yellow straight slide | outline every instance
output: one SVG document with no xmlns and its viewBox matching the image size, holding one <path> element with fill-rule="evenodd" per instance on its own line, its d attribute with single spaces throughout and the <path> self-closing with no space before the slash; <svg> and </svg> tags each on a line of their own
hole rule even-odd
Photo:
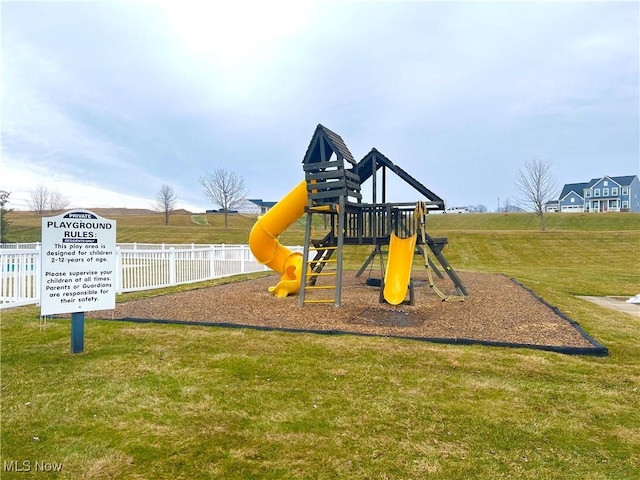
<svg viewBox="0 0 640 480">
<path fill-rule="evenodd" d="M 401 304 L 405 299 L 409 285 L 412 267 L 414 252 L 417 238 L 416 234 L 406 238 L 401 238 L 392 233 L 390 238 L 389 249 L 386 271 L 385 270 L 383 297 L 389 304 L 396 305 Z"/>
<path fill-rule="evenodd" d="M 277 237 L 299 218 L 304 214 L 308 200 L 306 182 L 303 180 L 287 194 L 273 207 L 263 215 L 259 217 L 252 229 L 249 238 L 249 246 L 256 259 L 282 275 L 277 285 L 268 289 L 277 297 L 282 298 L 299 291 L 302 277 L 303 261 L 303 254 L 293 252 L 279 243 Z"/>
</svg>

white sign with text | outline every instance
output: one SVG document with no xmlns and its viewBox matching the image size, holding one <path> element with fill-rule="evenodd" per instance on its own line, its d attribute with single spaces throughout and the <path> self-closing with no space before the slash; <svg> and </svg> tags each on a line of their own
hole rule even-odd
<svg viewBox="0 0 640 480">
<path fill-rule="evenodd" d="M 41 315 L 82 312 L 96 310 L 115 309 L 116 233 L 116 222 L 102 217 L 90 211 L 77 209 L 52 217 L 43 217 L 41 251 L 42 266 L 41 289 Z"/>
</svg>

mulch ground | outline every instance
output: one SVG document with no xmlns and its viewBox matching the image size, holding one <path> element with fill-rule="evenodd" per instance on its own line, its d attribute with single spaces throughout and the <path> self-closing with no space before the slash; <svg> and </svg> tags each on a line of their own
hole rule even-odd
<svg viewBox="0 0 640 480">
<path fill-rule="evenodd" d="M 332 304 L 313 304 L 299 307 L 297 295 L 282 299 L 273 297 L 268 288 L 279 281 L 276 275 L 246 281 L 117 304 L 115 310 L 91 313 L 91 318 L 167 320 L 220 323 L 270 328 L 396 336 L 459 342 L 526 345 L 551 350 L 573 349 L 578 351 L 565 353 L 587 353 L 602 347 L 586 337 L 577 325 L 538 299 L 529 291 L 505 276 L 496 274 L 458 273 L 470 294 L 462 301 L 443 302 L 428 285 L 426 277 L 415 272 L 415 305 L 393 306 L 379 302 L 379 288 L 365 285 L 366 275 L 356 279 L 354 271 L 343 274 L 342 307 L 336 307 Z M 447 279 L 435 281 L 445 293 L 452 293 L 452 283 Z M 309 292 L 306 299 L 313 298 Z"/>
</svg>

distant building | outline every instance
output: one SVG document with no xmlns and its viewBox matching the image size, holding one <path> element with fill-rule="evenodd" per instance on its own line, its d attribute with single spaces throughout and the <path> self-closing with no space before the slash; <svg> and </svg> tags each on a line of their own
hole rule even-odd
<svg viewBox="0 0 640 480">
<path fill-rule="evenodd" d="M 595 178 L 588 182 L 565 184 L 557 202 L 557 212 L 640 212 L 640 181 L 637 175 L 614 177 L 606 176 L 599 178 Z"/>
<path fill-rule="evenodd" d="M 246 199 L 234 206 L 238 211 L 239 213 L 259 215 L 265 213 L 277 203 L 275 202 L 266 202 L 259 199 Z"/>
<path fill-rule="evenodd" d="M 543 207 L 544 212 L 557 212 L 558 210 L 559 201 L 557 200 L 553 200 L 546 202 Z"/>
<path fill-rule="evenodd" d="M 253 214 L 257 215 L 263 213 L 260 206 L 256 204 L 256 200 L 242 199 L 234 204 L 228 211 L 227 213 L 232 213 Z M 212 210 L 207 210 L 206 213 L 224 213 L 224 209 L 214 209 Z"/>
<path fill-rule="evenodd" d="M 584 194 L 584 190 L 588 183 L 573 183 L 571 184 L 565 184 L 557 202 L 558 207 L 556 211 L 565 212 L 583 212 L 585 209 Z"/>
<path fill-rule="evenodd" d="M 447 209 L 446 207 L 445 213 L 469 213 L 469 208 L 467 207 L 448 207 Z"/>
<path fill-rule="evenodd" d="M 256 204 L 254 200 L 247 199 L 243 199 L 233 205 L 233 209 L 239 213 L 246 214 L 254 214 L 256 215 L 261 213 L 260 207 Z"/>
</svg>

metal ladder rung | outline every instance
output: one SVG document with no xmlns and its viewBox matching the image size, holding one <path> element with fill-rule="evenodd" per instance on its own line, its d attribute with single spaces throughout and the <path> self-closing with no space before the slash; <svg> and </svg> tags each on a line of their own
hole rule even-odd
<svg viewBox="0 0 640 480">
<path fill-rule="evenodd" d="M 338 273 L 336 271 L 332 271 L 328 272 L 322 271 L 324 272 L 317 273 L 311 272 L 313 273 L 307 273 L 307 277 L 329 276 L 334 276 Z"/>
<path fill-rule="evenodd" d="M 313 290 L 330 289 L 334 289 L 337 287 L 334 285 L 331 285 L 327 286 L 306 286 L 306 290 Z"/>
<path fill-rule="evenodd" d="M 334 299 L 319 299 L 309 300 L 305 299 L 304 301 L 305 305 L 307 303 L 334 303 Z"/>
<path fill-rule="evenodd" d="M 306 263 L 312 264 L 323 263 L 333 263 L 337 262 L 337 259 L 327 259 L 323 260 L 322 259 L 318 260 L 310 260 Z"/>
<path fill-rule="evenodd" d="M 337 246 L 330 246 L 326 247 L 309 247 L 310 252 L 311 251 L 330 250 L 336 250 L 337 248 Z"/>
</svg>

